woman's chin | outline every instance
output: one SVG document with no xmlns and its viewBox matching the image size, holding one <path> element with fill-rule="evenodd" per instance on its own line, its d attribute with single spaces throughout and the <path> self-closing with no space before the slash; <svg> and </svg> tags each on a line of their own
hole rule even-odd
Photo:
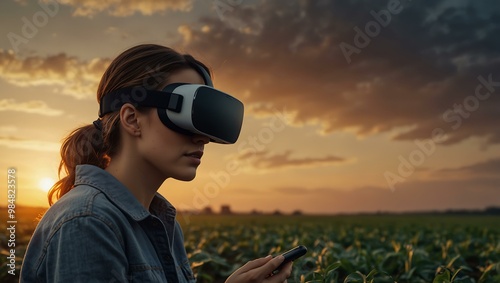
<svg viewBox="0 0 500 283">
<path fill-rule="evenodd" d="M 188 174 L 179 174 L 176 176 L 172 176 L 172 178 L 173 178 L 180 181 L 192 181 L 196 176 L 196 171 L 193 172 Z"/>
</svg>

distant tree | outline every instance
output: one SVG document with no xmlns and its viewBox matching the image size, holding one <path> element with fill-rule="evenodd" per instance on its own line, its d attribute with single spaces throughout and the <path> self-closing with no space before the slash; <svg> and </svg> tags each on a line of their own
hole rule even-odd
<svg viewBox="0 0 500 283">
<path fill-rule="evenodd" d="M 253 215 L 259 215 L 263 213 L 255 209 L 254 209 L 252 210 L 251 210 L 250 214 Z"/>
<path fill-rule="evenodd" d="M 487 214 L 494 215 L 500 215 L 500 207 L 488 207 L 485 209 L 485 213 Z"/>
<path fill-rule="evenodd" d="M 303 215 L 302 211 L 300 210 L 296 210 L 292 212 L 293 217 L 294 216 L 298 216 Z"/>
<path fill-rule="evenodd" d="M 202 210 L 203 215 L 204 214 L 213 214 L 213 211 L 211 207 L 210 206 L 208 206 L 206 207 Z"/>
<path fill-rule="evenodd" d="M 232 213 L 231 209 L 229 205 L 222 205 L 221 208 L 220 214 L 232 214 Z"/>
</svg>

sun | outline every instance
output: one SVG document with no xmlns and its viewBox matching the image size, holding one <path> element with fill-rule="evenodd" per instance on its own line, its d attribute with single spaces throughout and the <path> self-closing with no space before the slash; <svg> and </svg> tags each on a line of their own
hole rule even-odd
<svg viewBox="0 0 500 283">
<path fill-rule="evenodd" d="M 39 184 L 39 188 L 44 191 L 47 192 L 49 191 L 52 186 L 53 186 L 55 182 L 52 178 L 48 177 L 43 177 L 45 178 L 40 179 Z"/>
</svg>

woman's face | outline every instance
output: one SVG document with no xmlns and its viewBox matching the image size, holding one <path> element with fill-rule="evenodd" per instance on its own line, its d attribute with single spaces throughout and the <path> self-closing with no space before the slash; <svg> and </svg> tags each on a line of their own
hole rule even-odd
<svg viewBox="0 0 500 283">
<path fill-rule="evenodd" d="M 209 138 L 201 135 L 186 135 L 178 133 L 166 127 L 159 118 L 156 108 L 147 111 L 145 122 L 141 127 L 141 136 L 137 146 L 140 154 L 146 163 L 152 167 L 148 170 L 156 170 L 165 178 L 172 178 L 184 181 L 190 181 L 195 177 L 197 168 L 200 164 L 205 144 L 209 143 Z M 195 71 L 191 69 L 184 69 L 171 74 L 165 85 L 173 83 L 183 83 L 204 84 L 203 78 Z"/>
</svg>

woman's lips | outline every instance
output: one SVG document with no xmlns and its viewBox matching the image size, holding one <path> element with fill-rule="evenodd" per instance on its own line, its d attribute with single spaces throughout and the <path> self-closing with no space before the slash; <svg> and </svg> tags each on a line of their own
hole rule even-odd
<svg viewBox="0 0 500 283">
<path fill-rule="evenodd" d="M 188 153 L 186 153 L 185 156 L 193 157 L 194 158 L 201 159 L 203 155 L 203 151 L 201 151 L 197 150 L 199 151 L 195 151 Z"/>
<path fill-rule="evenodd" d="M 192 151 L 194 152 L 186 153 L 184 156 L 188 157 L 194 164 L 199 165 L 201 162 L 201 158 L 203 155 L 203 151 Z"/>
</svg>

